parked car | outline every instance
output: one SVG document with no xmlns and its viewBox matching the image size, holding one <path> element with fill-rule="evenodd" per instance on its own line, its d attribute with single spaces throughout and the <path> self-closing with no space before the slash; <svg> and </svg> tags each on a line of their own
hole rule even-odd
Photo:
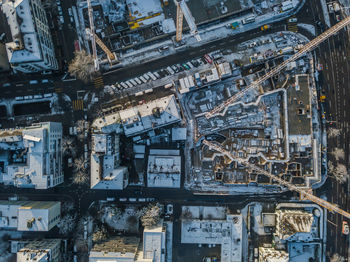
<svg viewBox="0 0 350 262">
<path fill-rule="evenodd" d="M 349 231 L 349 226 L 347 221 L 343 221 L 342 224 L 342 232 L 344 235 L 348 235 L 350 230 Z"/>
</svg>

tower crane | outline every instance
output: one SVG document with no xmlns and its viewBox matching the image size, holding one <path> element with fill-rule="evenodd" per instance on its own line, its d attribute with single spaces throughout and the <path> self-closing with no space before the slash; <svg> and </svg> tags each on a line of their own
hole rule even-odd
<svg viewBox="0 0 350 262">
<path fill-rule="evenodd" d="M 93 16 L 93 10 L 91 4 L 91 0 L 87 0 L 88 12 L 90 27 L 90 36 L 93 56 L 95 68 L 95 71 L 98 71 L 99 69 L 99 64 L 97 58 L 97 52 L 95 38 L 94 36 L 95 32 Z"/>
<path fill-rule="evenodd" d="M 94 25 L 93 14 L 93 10 L 91 4 L 91 0 L 87 0 L 90 29 L 86 29 L 87 34 L 90 36 L 93 53 L 94 62 L 95 66 L 95 70 L 98 71 L 99 69 L 99 62 L 97 57 L 97 53 L 96 44 L 97 43 L 106 54 L 109 62 L 112 65 L 119 62 L 115 53 L 110 51 L 109 49 L 97 35 L 96 36 Z"/>
<path fill-rule="evenodd" d="M 275 75 L 285 68 L 289 63 L 295 61 L 306 53 L 310 51 L 316 47 L 331 36 L 339 31 L 346 26 L 350 24 L 350 15 L 327 30 L 303 46 L 299 51 L 289 58 L 274 68 L 264 75 L 253 82 L 245 89 L 239 92 L 211 110 L 205 114 L 206 118 L 210 118 L 217 114 L 224 115 L 228 107 L 234 102 L 248 92 L 259 87 L 262 83 Z M 219 112 L 224 111 L 221 113 Z"/>
<path fill-rule="evenodd" d="M 190 11 L 185 1 L 186 0 L 174 0 L 174 2 L 177 7 L 176 29 L 176 41 L 179 42 L 182 40 L 183 22 L 183 18 L 184 16 L 189 26 L 191 35 L 192 35 L 198 40 L 196 41 L 201 41 L 200 35 L 199 35 L 197 27 L 195 23 L 195 20 Z"/>
<path fill-rule="evenodd" d="M 230 152 L 226 150 L 219 145 L 213 143 L 203 139 L 203 144 L 207 145 L 211 149 L 216 151 L 228 157 L 232 161 L 236 161 L 244 165 L 249 168 L 258 172 L 268 177 L 273 181 L 276 181 L 280 185 L 285 187 L 292 191 L 299 193 L 301 198 L 309 200 L 327 209 L 332 212 L 338 213 L 350 219 L 350 213 L 347 212 L 341 209 L 337 206 L 333 204 L 314 195 L 308 191 L 300 188 L 282 179 L 263 169 L 255 165 L 250 163 L 247 161 L 236 157 Z"/>
</svg>

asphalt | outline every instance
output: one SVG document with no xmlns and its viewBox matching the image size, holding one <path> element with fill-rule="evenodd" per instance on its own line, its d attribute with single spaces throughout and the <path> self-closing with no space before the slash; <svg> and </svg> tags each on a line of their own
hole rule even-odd
<svg viewBox="0 0 350 262">
<path fill-rule="evenodd" d="M 336 35 L 332 37 L 315 49 L 316 57 L 324 68 L 319 77 L 319 85 L 327 98 L 324 104 L 326 114 L 327 126 L 332 124 L 341 129 L 341 134 L 337 139 L 328 141 L 328 151 L 330 152 L 337 147 L 343 148 L 345 152 L 345 162 L 349 169 L 349 128 L 350 112 L 347 107 L 350 89 L 349 63 L 348 58 L 350 53 L 349 46 L 350 37 L 348 31 L 343 30 Z M 170 191 L 166 190 L 153 190 L 129 188 L 124 191 L 103 191 L 90 190 L 86 187 L 68 186 L 60 186 L 54 189 L 46 190 L 16 189 L 8 187 L 0 187 L 0 198 L 6 198 L 15 192 L 21 196 L 36 200 L 48 199 L 57 200 L 66 200 L 73 199 L 79 207 L 79 211 L 86 211 L 93 201 L 103 200 L 109 197 L 123 198 L 124 197 L 135 197 L 135 192 L 139 192 L 138 197 L 151 197 L 163 202 L 172 202 L 178 204 L 214 203 L 243 205 L 249 201 L 265 199 L 287 199 L 294 193 L 270 196 L 204 196 L 194 195 L 190 192 L 185 190 Z M 154 61 L 129 68 L 122 68 L 102 77 L 104 84 L 112 84 L 147 72 L 156 70 L 203 55 L 219 48 L 224 49 L 236 44 L 266 34 L 257 29 L 248 32 L 212 42 L 200 47 L 190 49 L 174 55 L 163 57 Z M 89 91 L 96 90 L 93 84 L 85 84 L 79 81 L 61 82 L 62 73 L 44 76 L 52 83 L 30 85 L 29 80 L 36 79 L 43 80 L 43 75 L 5 75 L 0 78 L 0 91 L 1 97 L 5 98 L 59 91 L 66 94 L 76 100 L 76 91 L 81 90 Z M 341 226 L 344 219 L 339 215 L 329 213 L 327 232 L 328 237 L 327 256 L 336 253 L 348 258 L 349 238 L 341 234 Z M 342 184 L 333 179 L 329 178 L 321 189 L 316 191 L 317 196 L 327 195 L 329 201 L 337 204 L 345 210 L 349 210 L 348 183 Z M 320 1 L 316 0 L 309 0 L 297 15 L 298 22 L 312 24 L 316 26 L 318 35 L 323 28 L 315 24 L 320 20 L 325 28 Z M 74 38 L 74 30 L 65 25 L 64 29 L 70 31 L 68 40 L 62 30 L 58 32 L 63 60 L 71 58 L 74 48 L 71 43 Z M 273 25 L 270 32 L 285 30 L 288 24 L 284 22 L 279 22 Z M 66 12 L 71 5 L 66 1 L 62 1 L 65 20 L 69 19 Z M 1 86 L 5 83 L 11 83 L 11 88 Z M 335 24 L 335 17 L 331 14 L 331 23 Z M 304 31 L 299 31 L 311 38 L 310 34 Z M 75 118 L 83 117 L 76 114 Z"/>
</svg>

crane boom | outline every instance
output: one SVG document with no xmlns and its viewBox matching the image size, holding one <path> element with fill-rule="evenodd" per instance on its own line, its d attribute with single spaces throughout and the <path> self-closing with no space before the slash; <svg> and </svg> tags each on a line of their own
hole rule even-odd
<svg viewBox="0 0 350 262">
<path fill-rule="evenodd" d="M 185 1 L 183 0 L 174 0 L 175 3 L 177 7 L 176 31 L 176 41 L 178 41 L 178 42 L 182 40 L 183 20 L 183 16 L 184 16 L 188 24 L 190 29 L 190 33 L 198 40 L 196 41 L 201 41 L 196 24 L 195 25 L 195 20 L 190 11 Z"/>
<path fill-rule="evenodd" d="M 117 59 L 116 55 L 109 50 L 109 49 L 103 42 L 95 33 L 94 35 L 94 39 L 95 37 L 96 42 L 106 54 L 110 63 L 114 62 L 112 61 L 118 62 Z"/>
<path fill-rule="evenodd" d="M 92 35 L 91 39 L 92 51 L 95 65 L 95 69 L 96 71 L 99 70 L 99 66 L 97 58 L 97 51 L 95 39 L 93 36 L 95 33 L 94 23 L 93 16 L 93 10 L 91 5 L 91 1 L 89 0 L 87 0 L 88 12 L 90 27 L 90 31 Z"/>
<path fill-rule="evenodd" d="M 225 101 L 224 102 L 205 114 L 206 118 L 210 118 L 224 110 L 224 112 L 220 115 L 224 115 L 226 110 L 225 109 L 238 99 L 251 90 L 256 88 L 265 81 L 278 73 L 282 70 L 291 62 L 295 61 L 306 53 L 310 51 L 324 41 L 334 34 L 339 31 L 346 26 L 350 24 L 350 15 L 327 30 L 303 46 L 299 51 L 289 58 L 271 70 L 263 76 L 253 82 L 245 89 L 236 94 Z"/>
<path fill-rule="evenodd" d="M 233 161 L 236 161 L 246 166 L 251 169 L 263 174 L 276 182 L 292 191 L 299 192 L 300 196 L 309 200 L 329 210 L 329 211 L 338 213 L 350 219 L 350 213 L 347 212 L 341 209 L 337 206 L 312 194 L 305 190 L 297 187 L 294 185 L 280 178 L 261 168 L 242 159 L 234 157 L 232 153 L 226 150 L 220 146 L 216 144 L 210 142 L 206 140 L 203 140 L 203 144 L 207 145 L 210 148 L 216 151 L 221 153 L 226 156 Z"/>
</svg>

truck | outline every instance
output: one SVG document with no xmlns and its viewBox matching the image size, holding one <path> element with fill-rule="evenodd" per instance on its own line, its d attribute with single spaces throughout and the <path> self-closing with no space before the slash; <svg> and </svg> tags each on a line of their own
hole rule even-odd
<svg viewBox="0 0 350 262">
<path fill-rule="evenodd" d="M 251 15 L 253 16 L 250 16 L 242 20 L 242 23 L 243 25 L 255 22 L 255 15 Z"/>
<path fill-rule="evenodd" d="M 262 26 L 261 27 L 261 31 L 265 31 L 271 28 L 271 26 L 269 25 L 264 25 Z"/>
<path fill-rule="evenodd" d="M 234 22 L 230 24 L 231 29 L 235 30 L 236 29 L 239 27 L 239 22 L 237 21 Z"/>
</svg>

